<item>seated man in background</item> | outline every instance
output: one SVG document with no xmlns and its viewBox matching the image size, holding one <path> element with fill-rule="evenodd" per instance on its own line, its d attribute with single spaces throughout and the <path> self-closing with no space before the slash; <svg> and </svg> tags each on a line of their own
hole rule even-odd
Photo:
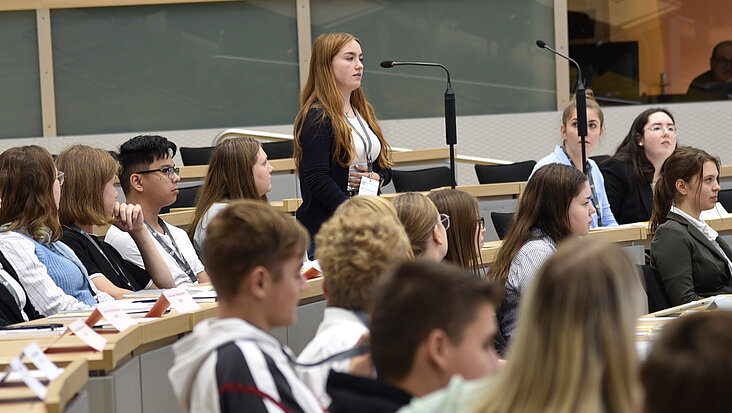
<svg viewBox="0 0 732 413">
<path fill-rule="evenodd" d="M 169 225 L 158 216 L 162 208 L 175 202 L 178 192 L 179 175 L 172 159 L 177 148 L 174 143 L 161 136 L 142 135 L 133 138 L 121 145 L 119 153 L 120 168 L 119 179 L 128 204 L 140 204 L 147 228 L 170 271 L 176 285 L 181 285 L 209 281 L 208 276 L 185 231 L 173 225 Z M 145 269 L 144 261 L 136 243 L 128 233 L 123 231 L 112 225 L 106 234 L 105 242 L 113 246 L 123 258 Z"/>
<path fill-rule="evenodd" d="M 378 376 L 376 380 L 330 371 L 326 390 L 332 399 L 330 413 L 394 412 L 411 400 L 446 386 L 453 375 L 458 374 L 467 379 L 475 379 L 497 373 L 499 365 L 494 345 L 494 337 L 497 331 L 496 312 L 502 298 L 502 289 L 498 284 L 477 279 L 470 273 L 450 264 L 420 260 L 402 264 L 378 283 L 374 292 L 371 326 L 371 356 Z"/>
<path fill-rule="evenodd" d="M 216 215 L 207 228 L 202 257 L 210 272 L 212 282 L 218 294 L 219 317 L 205 320 L 197 324 L 192 333 L 174 345 L 175 362 L 168 375 L 175 393 L 184 412 L 324 412 L 320 403 L 291 367 L 290 362 L 294 356 L 270 334 L 273 327 L 292 325 L 295 321 L 298 301 L 306 286 L 300 271 L 309 236 L 307 230 L 291 217 L 277 211 L 259 200 L 236 200 Z"/>
<path fill-rule="evenodd" d="M 646 413 L 707 412 L 728 412 L 732 411 L 729 393 L 730 382 L 729 378 L 732 371 L 732 311 L 708 311 L 683 317 L 671 322 L 664 327 L 658 340 L 654 343 L 648 358 L 641 370 L 641 379 L 646 390 Z"/>
<path fill-rule="evenodd" d="M 710 70 L 696 77 L 691 83 L 687 91 L 687 97 L 691 100 L 722 100 L 732 98 L 732 39 L 718 43 L 714 48 L 710 60 Z"/>
<path fill-rule="evenodd" d="M 314 363 L 354 346 L 362 335 L 368 332 L 368 309 L 374 284 L 397 264 L 412 257 L 412 250 L 407 236 L 396 215 L 396 211 L 389 201 L 375 196 L 360 196 L 349 199 L 339 206 L 331 219 L 324 223 L 316 237 L 318 246 L 316 253 L 325 278 L 324 287 L 327 302 L 323 318 L 314 337 L 299 355 L 297 362 L 302 363 Z M 325 407 L 331 402 L 324 389 L 330 368 L 342 372 L 349 371 L 350 361 L 344 360 L 311 367 L 299 367 L 297 371 Z"/>
</svg>

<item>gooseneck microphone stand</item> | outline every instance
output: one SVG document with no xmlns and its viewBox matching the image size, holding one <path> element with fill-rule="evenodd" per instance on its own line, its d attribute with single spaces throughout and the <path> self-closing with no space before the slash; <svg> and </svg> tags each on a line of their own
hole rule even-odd
<svg viewBox="0 0 732 413">
<path fill-rule="evenodd" d="M 539 48 L 546 49 L 559 56 L 571 62 L 576 66 L 578 73 L 578 81 L 575 94 L 576 106 L 577 112 L 578 134 L 581 140 L 582 162 L 582 171 L 587 176 L 589 172 L 586 151 L 586 138 L 588 133 L 587 128 L 586 92 L 583 80 L 581 69 L 578 63 L 573 59 L 551 48 L 543 40 L 537 40 L 536 43 Z"/>
<path fill-rule="evenodd" d="M 456 119 L 455 96 L 452 88 L 449 71 L 444 65 L 438 63 L 422 62 L 406 62 L 383 61 L 379 64 L 383 68 L 390 68 L 399 65 L 430 66 L 440 67 L 447 73 L 447 87 L 444 99 L 445 109 L 446 143 L 449 146 L 450 154 L 451 187 L 454 189 L 456 186 L 455 154 L 454 147 L 457 143 Z"/>
</svg>

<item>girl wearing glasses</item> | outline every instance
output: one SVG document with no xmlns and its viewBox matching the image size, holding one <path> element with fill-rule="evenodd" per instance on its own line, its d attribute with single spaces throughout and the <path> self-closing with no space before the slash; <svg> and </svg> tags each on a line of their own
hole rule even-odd
<svg viewBox="0 0 732 413">
<path fill-rule="evenodd" d="M 113 300 L 112 296 L 96 288 L 86 269 L 72 250 L 60 240 L 62 233 L 58 210 L 64 174 L 57 170 L 49 152 L 41 147 L 32 145 L 8 149 L 0 155 L 0 192 L 3 202 L 0 212 L 0 249 L 17 273 L 30 301 L 40 314 L 48 316 L 61 311 L 81 309 L 106 301 Z"/>
<path fill-rule="evenodd" d="M 485 223 L 480 214 L 477 199 L 473 196 L 463 191 L 455 189 L 446 189 L 432 192 L 426 196 L 435 204 L 440 214 L 448 215 L 450 223 L 446 231 L 448 243 L 447 252 L 445 260 L 454 263 L 472 271 L 480 277 L 483 273 L 483 265 L 480 251 L 484 242 Z"/>
<path fill-rule="evenodd" d="M 651 267 L 657 271 L 672 306 L 720 294 L 732 294 L 732 249 L 715 231 L 700 219 L 701 212 L 714 207 L 720 187 L 718 182 L 719 160 L 701 150 L 689 147 L 679 147 L 665 162 L 655 192 L 653 213 L 649 227 L 654 234 L 651 246 Z"/>
<path fill-rule="evenodd" d="M 660 176 L 661 167 L 677 146 L 677 130 L 673 116 L 666 108 L 651 108 L 644 111 L 636 117 L 627 135 L 611 158 L 600 166 L 604 177 L 608 200 L 615 218 L 619 224 L 649 221 L 653 209 L 653 189 Z"/>
<path fill-rule="evenodd" d="M 588 157 L 600 142 L 604 126 L 604 115 L 599 105 L 595 100 L 593 91 L 587 90 L 587 129 L 588 133 L 585 140 L 585 149 L 587 160 L 588 180 L 590 184 L 593 207 L 596 211 L 592 218 L 593 219 L 592 228 L 601 227 L 616 226 L 617 223 L 610 206 L 606 192 L 602 173 L 595 161 Z M 575 166 L 578 170 L 582 171 L 582 148 L 581 139 L 578 134 L 577 106 L 575 98 L 565 108 L 562 115 L 562 123 L 560 130 L 562 137 L 562 144 L 556 146 L 554 152 L 538 161 L 533 170 L 531 175 L 542 166 L 553 163 Z"/>
<path fill-rule="evenodd" d="M 206 230 L 209 222 L 234 199 L 257 199 L 267 202 L 266 194 L 271 190 L 271 173 L 273 169 L 259 141 L 248 137 L 233 137 L 225 140 L 217 144 L 212 153 L 206 178 L 197 198 L 195 213 L 191 224 L 188 233 L 197 252 L 201 253 Z"/>
<path fill-rule="evenodd" d="M 508 342 L 511 338 L 517 323 L 519 303 L 543 263 L 555 253 L 557 244 L 570 237 L 576 237 L 588 234 L 595 211 L 591 201 L 591 192 L 587 177 L 575 167 L 559 164 L 549 164 L 538 169 L 527 185 L 519 200 L 519 205 L 512 222 L 494 261 L 490 268 L 487 278 L 505 285 L 506 295 L 498 315 L 501 336 Z"/>
<path fill-rule="evenodd" d="M 391 181 L 391 163 L 388 159 L 389 147 L 376 120 L 373 107 L 367 101 L 360 86 L 364 70 L 361 42 L 352 35 L 344 33 L 330 33 L 319 36 L 313 44 L 308 77 L 300 97 L 300 109 L 294 124 L 294 157 L 300 182 L 303 202 L 296 212 L 297 219 L 309 230 L 312 239 L 324 221 L 331 216 L 337 207 L 350 196 L 357 194 L 363 176 L 378 181 L 382 186 Z"/>
<path fill-rule="evenodd" d="M 119 300 L 124 294 L 147 288 L 174 288 L 175 284 L 169 269 L 156 247 L 152 238 L 146 227 L 142 210 L 139 205 L 127 204 L 120 204 L 116 201 L 118 193 L 114 185 L 119 166 L 118 162 L 108 151 L 83 145 L 74 145 L 63 150 L 56 160 L 57 166 L 66 173 L 66 179 L 60 200 L 59 218 L 63 228 L 62 241 L 74 251 L 89 273 L 95 285 Z M 95 235 L 93 231 L 94 225 L 105 226 L 111 224 L 122 231 L 129 233 L 140 251 L 145 264 L 145 270 L 130 261 L 125 260 L 115 248 Z"/>
<path fill-rule="evenodd" d="M 422 257 L 439 262 L 444 258 L 448 250 L 447 230 L 450 226 L 450 217 L 446 214 L 440 214 L 433 202 L 422 194 L 416 193 L 404 193 L 395 197 L 392 201 L 398 216 L 407 234 L 415 257 Z"/>
</svg>

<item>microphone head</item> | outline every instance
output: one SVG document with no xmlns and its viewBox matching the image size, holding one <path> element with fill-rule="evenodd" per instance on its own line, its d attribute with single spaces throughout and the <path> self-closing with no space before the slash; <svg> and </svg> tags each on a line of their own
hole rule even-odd
<svg viewBox="0 0 732 413">
<path fill-rule="evenodd" d="M 381 67 L 384 68 L 389 68 L 393 67 L 394 63 L 393 61 L 382 61 L 380 64 Z"/>
<path fill-rule="evenodd" d="M 536 40 L 536 45 L 540 48 L 544 48 L 546 47 L 546 43 L 542 40 Z"/>
</svg>

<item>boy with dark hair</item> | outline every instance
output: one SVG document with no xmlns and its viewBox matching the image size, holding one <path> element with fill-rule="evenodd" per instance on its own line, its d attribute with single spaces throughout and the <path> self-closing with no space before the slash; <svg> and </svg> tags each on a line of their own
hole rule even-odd
<svg viewBox="0 0 732 413">
<path fill-rule="evenodd" d="M 174 347 L 175 363 L 169 374 L 170 381 L 184 411 L 201 412 L 324 412 L 323 408 L 309 389 L 297 376 L 290 363 L 294 356 L 270 334 L 272 328 L 295 323 L 297 302 L 306 285 L 300 273 L 305 250 L 309 243 L 309 236 L 304 227 L 292 218 L 273 209 L 260 201 L 238 200 L 219 213 L 209 224 L 203 246 L 203 257 L 218 295 L 219 305 L 219 318 L 205 320 L 197 324 L 192 334 L 178 342 Z"/>
<path fill-rule="evenodd" d="M 142 135 L 132 138 L 120 146 L 119 159 L 121 166 L 119 173 L 120 184 L 125 194 L 127 203 L 137 204 L 141 206 L 146 225 L 159 251 L 169 268 L 176 285 L 181 285 L 209 281 L 208 276 L 185 231 L 167 223 L 158 216 L 162 208 L 175 202 L 178 193 L 179 171 L 172 160 L 177 148 L 175 144 L 162 136 Z M 105 237 L 105 241 L 113 246 L 125 259 L 134 263 L 141 268 L 145 268 L 143 259 L 137 245 L 129 234 L 111 225 Z"/>
<path fill-rule="evenodd" d="M 479 280 L 461 268 L 447 264 L 419 260 L 402 264 L 379 282 L 374 293 L 371 327 L 371 354 L 379 379 L 373 380 L 331 371 L 326 389 L 332 400 L 329 412 L 394 412 L 409 402 L 412 397 L 419 397 L 446 386 L 453 375 L 458 374 L 467 379 L 473 379 L 497 373 L 498 359 L 493 343 L 497 331 L 495 311 L 500 305 L 503 293 L 499 284 Z"/>
</svg>

